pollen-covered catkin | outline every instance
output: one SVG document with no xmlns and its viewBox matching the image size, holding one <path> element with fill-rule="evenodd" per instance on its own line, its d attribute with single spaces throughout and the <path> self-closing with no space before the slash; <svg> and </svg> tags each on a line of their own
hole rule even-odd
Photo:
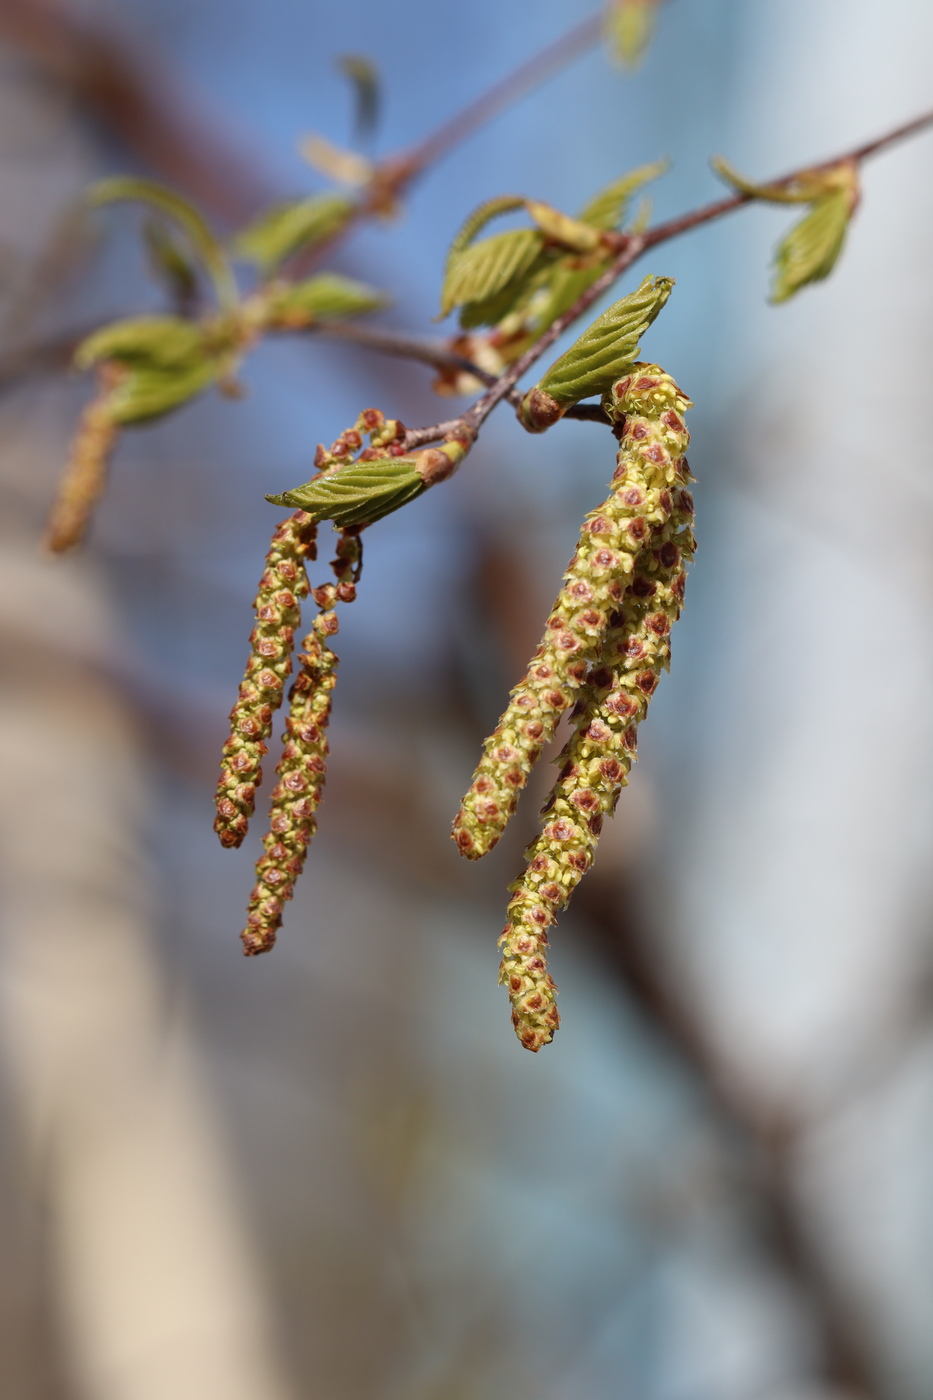
<svg viewBox="0 0 933 1400">
<path fill-rule="evenodd" d="M 300 668 L 291 692 L 283 753 L 276 770 L 279 780 L 272 794 L 270 830 L 263 840 L 264 854 L 256 865 L 256 883 L 250 897 L 246 927 L 240 935 L 248 957 L 268 950 L 273 946 L 282 921 L 283 905 L 293 895 L 294 883 L 302 871 L 308 847 L 316 831 L 316 814 L 326 776 L 327 741 L 325 731 L 330 716 L 332 691 L 336 681 L 337 658 L 324 639 L 337 631 L 337 617 L 331 610 L 317 615 L 299 658 Z"/>
<path fill-rule="evenodd" d="M 464 857 L 478 859 L 495 846 L 517 805 L 518 796 L 543 748 L 553 737 L 562 713 L 573 704 L 591 661 L 598 652 L 612 612 L 618 608 L 638 558 L 653 529 L 666 522 L 673 508 L 670 486 L 678 478 L 676 466 L 687 438 L 680 412 L 690 404 L 664 372 L 654 366 L 636 366 L 637 371 L 613 387 L 604 405 L 619 428 L 627 413 L 633 416 L 632 431 L 623 436 L 611 496 L 584 521 L 576 552 L 564 576 L 564 584 L 547 623 L 546 634 L 521 682 L 511 693 L 509 705 L 484 747 L 484 753 L 454 822 L 452 835 Z M 654 384 L 654 391 L 634 390 L 635 381 Z"/>
<path fill-rule="evenodd" d="M 237 700 L 230 714 L 230 735 L 224 746 L 216 798 L 217 815 L 213 826 L 224 847 L 237 847 L 243 842 L 254 807 L 256 789 L 261 781 L 261 758 L 267 751 L 265 742 L 271 731 L 274 714 L 282 702 L 285 680 L 290 672 L 295 629 L 300 621 L 300 600 L 309 593 L 304 561 L 315 557 L 316 524 L 300 510 L 276 526 L 255 602 L 256 624 L 250 638 L 251 651 Z"/>
<path fill-rule="evenodd" d="M 264 853 L 256 864 L 256 882 L 250 897 L 246 926 L 240 936 L 247 956 L 255 956 L 272 948 L 281 925 L 285 901 L 291 898 L 317 827 L 316 816 L 326 778 L 327 741 L 325 732 L 330 717 L 332 692 L 336 684 L 338 659 L 327 642 L 339 629 L 334 603 L 354 601 L 361 560 L 361 542 L 353 532 L 342 532 L 331 566 L 338 581 L 313 588 L 312 594 L 320 609 L 303 644 L 298 673 L 290 693 L 282 756 L 276 770 L 279 780 L 272 793 L 269 830 L 263 840 Z"/>
<path fill-rule="evenodd" d="M 544 809 L 547 825 L 527 851 L 527 870 L 510 888 L 508 921 L 499 942 L 503 952 L 499 978 L 509 992 L 514 1027 L 521 1043 L 534 1053 L 551 1040 L 559 1024 L 555 985 L 546 967 L 547 931 L 591 864 L 605 815 L 611 815 L 635 756 L 638 726 L 670 657 L 670 631 L 681 612 L 686 578 L 684 567 L 693 554 L 692 500 L 684 485 L 691 478 L 683 455 L 688 438 L 680 415 L 689 404 L 667 375 L 653 366 L 637 366 L 639 373 L 618 384 L 604 406 L 614 418 L 627 414 L 618 461 L 623 480 L 627 479 L 633 459 L 659 445 L 666 462 L 670 511 L 666 523 L 655 528 L 606 635 L 603 647 L 579 699 L 576 728 L 560 756 L 561 772 Z"/>
</svg>

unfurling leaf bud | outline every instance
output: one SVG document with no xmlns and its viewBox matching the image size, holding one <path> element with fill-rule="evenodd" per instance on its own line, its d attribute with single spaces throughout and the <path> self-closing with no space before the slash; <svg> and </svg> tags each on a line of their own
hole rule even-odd
<svg viewBox="0 0 933 1400">
<path fill-rule="evenodd" d="M 653 530 L 667 522 L 676 507 L 671 487 L 686 479 L 683 458 L 687 437 L 681 414 L 690 403 L 668 376 L 655 366 L 639 365 L 610 391 L 603 405 L 614 422 L 626 424 L 611 496 L 585 519 L 576 551 L 551 614 L 544 637 L 519 685 L 511 692 L 510 703 L 484 747 L 484 753 L 453 825 L 453 837 L 464 857 L 478 860 L 496 844 L 517 805 L 519 795 L 543 747 L 552 740 L 562 713 L 573 705 L 590 664 L 602 646 L 603 638 Z"/>
<path fill-rule="evenodd" d="M 859 172 L 856 161 L 848 159 L 831 166 L 803 171 L 789 179 L 771 184 L 756 184 L 742 176 L 723 157 L 713 157 L 713 169 L 735 189 L 745 196 L 771 203 L 811 204 L 808 214 L 789 230 L 775 250 L 773 283 L 771 301 L 776 304 L 787 300 L 805 285 L 824 279 L 830 275 L 841 253 L 850 221 L 858 205 L 860 196 Z"/>
<path fill-rule="evenodd" d="M 465 441 L 457 440 L 404 456 L 394 457 L 363 453 L 360 459 L 327 471 L 306 484 L 276 496 L 266 497 L 273 503 L 299 507 L 316 520 L 332 520 L 337 527 L 345 528 L 371 524 L 407 504 L 433 485 L 451 475 L 468 448 Z"/>
<path fill-rule="evenodd" d="M 300 621 L 300 600 L 309 592 L 304 560 L 315 557 L 316 523 L 300 510 L 277 526 L 271 543 L 255 603 L 256 624 L 250 638 L 251 651 L 237 701 L 230 714 L 230 736 L 224 746 L 216 798 L 217 815 L 213 826 L 224 847 L 238 847 L 245 837 L 254 808 L 256 789 L 262 781 L 261 758 L 267 751 L 265 741 L 271 732 L 274 713 L 282 702 L 285 681 L 290 671 L 295 629 Z"/>
<path fill-rule="evenodd" d="M 568 407 L 591 395 L 604 393 L 635 359 L 639 350 L 639 340 L 668 300 L 673 286 L 673 279 L 648 276 L 634 292 L 614 304 L 583 333 L 569 350 L 554 363 L 537 385 L 524 396 L 519 412 L 519 420 L 531 431 L 541 431 L 557 420 Z"/>
</svg>

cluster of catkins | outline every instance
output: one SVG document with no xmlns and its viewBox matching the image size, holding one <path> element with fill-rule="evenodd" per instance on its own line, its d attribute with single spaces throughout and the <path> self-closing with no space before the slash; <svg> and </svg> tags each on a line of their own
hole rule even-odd
<svg viewBox="0 0 933 1400">
<path fill-rule="evenodd" d="M 542 641 L 490 739 L 454 823 L 453 836 L 463 856 L 478 859 L 497 844 L 531 770 L 568 711 L 573 729 L 559 757 L 560 773 L 545 806 L 543 830 L 527 851 L 527 869 L 512 886 L 499 975 L 510 995 L 513 1023 L 522 1046 L 536 1053 L 559 1027 L 555 985 L 547 969 L 548 930 L 592 862 L 603 819 L 612 814 L 636 753 L 637 729 L 670 656 L 670 632 L 682 609 L 686 567 L 694 551 L 684 412 L 692 405 L 670 376 L 654 364 L 633 364 L 602 401 L 620 444 L 610 496 L 586 518 Z M 353 601 L 361 566 L 360 524 L 339 528 L 333 582 L 310 589 L 304 565 L 316 557 L 316 523 L 312 515 L 300 509 L 277 526 L 256 600 L 250 656 L 224 748 L 215 826 L 223 846 L 239 847 L 247 831 L 274 717 L 290 672 L 301 601 L 310 592 L 319 609 L 298 657 L 270 817 L 242 939 L 248 956 L 271 949 L 313 836 L 326 773 L 326 736 L 338 661 L 328 642 L 338 629 L 335 603 Z M 403 455 L 404 427 L 369 409 L 328 450 L 320 446 L 314 463 L 324 477 L 354 463 Z"/>
<path fill-rule="evenodd" d="M 305 565 L 317 557 L 317 523 L 301 509 L 279 524 L 273 536 L 254 606 L 256 618 L 245 675 L 230 717 L 230 734 L 224 746 L 216 798 L 215 830 L 224 847 L 238 847 L 246 835 L 276 710 L 280 707 L 292 665 L 295 632 L 300 622 L 301 601 L 310 593 L 318 610 L 298 656 L 299 670 L 290 691 L 281 758 L 276 769 L 278 781 L 272 793 L 270 819 L 241 937 L 247 956 L 265 952 L 274 945 L 286 902 L 292 895 L 316 827 L 316 816 L 326 776 L 327 735 L 338 661 L 328 642 L 340 628 L 334 605 L 353 601 L 362 565 L 362 546 L 356 526 L 338 531 L 336 554 L 330 565 L 337 581 L 310 588 Z M 327 449 L 320 445 L 314 463 L 322 473 L 338 470 L 358 454 L 365 460 L 395 455 L 406 432 L 402 424 L 370 408 Z M 371 443 L 361 453 L 365 434 Z"/>
<path fill-rule="evenodd" d="M 692 405 L 668 374 L 656 365 L 635 364 L 602 400 L 620 443 L 611 494 L 586 520 L 540 644 L 491 737 L 453 825 L 453 836 L 464 857 L 478 859 L 494 847 L 517 805 L 518 796 L 544 746 L 552 740 L 563 712 L 571 711 L 572 732 L 559 757 L 560 773 L 543 810 L 544 828 L 526 852 L 527 869 L 510 887 L 509 919 L 501 936 L 500 980 L 509 992 L 514 1026 L 521 1044 L 534 1053 L 551 1040 L 559 1024 L 555 985 L 547 970 L 548 929 L 591 864 L 604 818 L 612 814 L 636 753 L 637 729 L 670 656 L 670 633 L 683 605 L 686 566 L 694 551 L 692 499 L 686 487 L 691 478 L 685 456 L 689 438 L 682 414 Z"/>
</svg>

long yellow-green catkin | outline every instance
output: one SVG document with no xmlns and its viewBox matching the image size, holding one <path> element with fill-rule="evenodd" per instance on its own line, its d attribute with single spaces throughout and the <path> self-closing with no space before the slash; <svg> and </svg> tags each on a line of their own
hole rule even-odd
<svg viewBox="0 0 933 1400">
<path fill-rule="evenodd" d="M 327 640 L 339 631 L 334 603 L 354 600 L 361 555 L 361 541 L 352 533 L 343 533 L 332 566 L 339 582 L 311 590 L 320 610 L 303 642 L 298 674 L 290 693 L 282 756 L 276 770 L 279 780 L 272 793 L 269 830 L 263 841 L 264 853 L 256 864 L 256 883 L 251 893 L 246 926 L 240 935 L 247 956 L 255 956 L 272 948 L 281 925 L 285 901 L 291 898 L 317 827 L 316 816 L 326 778 L 327 741 L 325 731 L 329 721 L 338 661 Z"/>
<path fill-rule="evenodd" d="M 267 751 L 265 741 L 271 732 L 274 714 L 282 702 L 285 681 L 291 670 L 295 630 L 300 620 L 300 601 L 309 592 L 304 560 L 316 557 L 316 524 L 300 510 L 278 525 L 272 539 L 254 606 L 257 621 L 250 637 L 251 651 L 237 700 L 230 714 L 230 735 L 224 746 L 216 800 L 217 815 L 213 826 L 225 848 L 242 844 L 254 809 L 256 789 L 261 782 L 261 758 Z"/>
<path fill-rule="evenodd" d="M 626 480 L 634 458 L 659 447 L 671 502 L 667 522 L 655 528 L 605 638 L 603 648 L 580 696 L 577 726 L 559 758 L 561 772 L 545 807 L 546 827 L 527 851 L 527 870 L 510 888 L 508 921 L 499 940 L 503 951 L 499 977 L 510 995 L 513 1024 L 521 1044 L 534 1053 L 551 1040 L 559 1024 L 555 985 L 546 967 L 547 931 L 592 862 L 605 815 L 611 815 L 635 756 L 638 726 L 670 657 L 670 631 L 681 612 L 686 576 L 683 568 L 693 554 L 692 499 L 683 485 L 691 478 L 683 455 L 688 439 L 680 414 L 690 404 L 667 376 L 655 366 L 637 366 L 639 373 L 616 386 L 606 405 L 612 417 L 627 416 L 619 454 L 619 469 Z"/>
<path fill-rule="evenodd" d="M 518 797 L 544 745 L 551 741 L 562 713 L 573 704 L 591 662 L 599 650 L 612 612 L 619 606 L 637 560 L 653 529 L 667 521 L 672 509 L 670 482 L 677 477 L 671 468 L 686 429 L 679 414 L 690 402 L 656 366 L 637 366 L 641 374 L 628 376 L 608 395 L 613 420 L 619 427 L 626 414 L 633 414 L 641 437 L 623 437 L 611 496 L 585 519 L 576 551 L 564 576 L 564 584 L 549 618 L 546 633 L 519 685 L 511 692 L 510 703 L 484 747 L 483 756 L 453 824 L 452 834 L 462 855 L 470 859 L 482 858 L 497 842 L 517 805 Z M 657 383 L 654 403 L 647 392 L 632 389 L 636 379 Z M 666 411 L 671 423 L 661 421 Z"/>
</svg>

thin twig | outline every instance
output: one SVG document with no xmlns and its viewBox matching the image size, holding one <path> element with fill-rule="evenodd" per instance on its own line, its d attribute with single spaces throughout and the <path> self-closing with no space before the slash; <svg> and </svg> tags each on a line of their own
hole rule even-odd
<svg viewBox="0 0 933 1400">
<path fill-rule="evenodd" d="M 499 378 L 456 423 L 454 435 L 475 437 L 486 418 L 504 398 L 510 398 L 518 381 L 571 324 L 583 315 L 644 252 L 686 232 L 725 215 L 755 201 L 756 195 L 737 193 L 661 224 L 644 234 L 631 237 L 603 273 Z M 846 162 L 858 164 L 896 143 L 933 126 L 933 114 L 931 110 L 869 142 L 816 165 L 808 165 L 766 183 L 770 185 L 785 185 L 814 170 L 825 170 Z M 423 443 L 439 440 L 450 432 L 449 422 L 415 430 L 409 437 Z"/>
<path fill-rule="evenodd" d="M 354 323 L 332 321 L 310 326 L 309 330 L 321 336 L 343 340 L 381 354 L 423 363 L 442 370 L 455 370 L 465 373 L 490 386 L 498 383 L 497 375 L 484 369 L 468 358 L 452 352 L 445 341 L 415 337 L 399 333 L 381 331 L 371 327 Z M 570 408 L 564 417 L 607 424 L 610 420 L 598 404 L 579 404 Z M 506 396 L 517 408 L 521 395 L 513 391 Z"/>
</svg>

